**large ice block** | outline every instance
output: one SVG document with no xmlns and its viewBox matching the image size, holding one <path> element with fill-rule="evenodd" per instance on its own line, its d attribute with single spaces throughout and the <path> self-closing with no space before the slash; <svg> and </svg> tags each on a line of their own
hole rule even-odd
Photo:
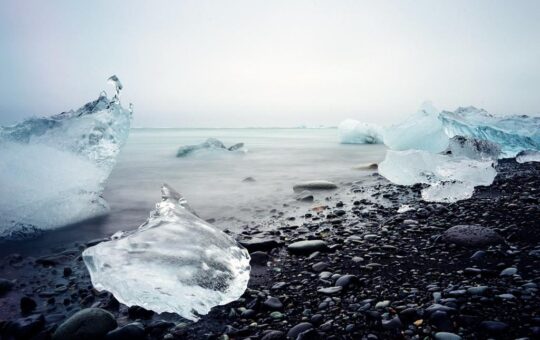
<svg viewBox="0 0 540 340">
<path fill-rule="evenodd" d="M 123 108 L 119 100 L 119 91 L 114 98 L 110 99 L 103 92 L 97 100 L 87 104 L 75 111 L 64 112 L 50 117 L 32 118 L 13 126 L 0 128 L 0 237 L 23 237 L 38 230 L 50 229 L 59 227 L 103 214 L 108 211 L 108 206 L 101 196 L 106 181 L 114 165 L 117 156 L 129 133 L 131 118 L 131 111 Z"/>
<path fill-rule="evenodd" d="M 366 123 L 351 119 L 347 119 L 339 124 L 338 129 L 341 143 L 346 144 L 379 144 L 383 143 L 382 128 L 377 125 L 373 124 Z"/>
<path fill-rule="evenodd" d="M 379 173 L 392 182 L 401 185 L 413 185 L 417 183 L 424 183 L 430 186 L 422 190 L 422 198 L 427 201 L 446 202 L 453 202 L 471 197 L 475 186 L 486 186 L 492 183 L 496 175 L 493 160 L 477 160 L 464 157 L 455 157 L 448 155 L 437 154 L 421 150 L 414 150 L 400 151 L 388 150 L 384 161 L 379 164 Z"/>
<path fill-rule="evenodd" d="M 521 151 L 528 150 L 540 150 L 540 117 L 532 117 L 524 115 L 518 115 L 499 117 L 489 114 L 487 111 L 470 106 L 470 107 L 459 108 L 453 112 L 444 111 L 440 113 L 439 118 L 443 125 L 446 134 L 451 137 L 458 135 L 474 137 L 479 139 L 486 140 L 499 144 L 502 150 L 501 157 L 513 157 Z"/>
<path fill-rule="evenodd" d="M 135 231 L 110 241 L 101 243 L 85 250 L 83 254 L 84 261 L 89 271 L 93 285 L 98 290 L 108 290 L 121 302 L 129 306 L 137 305 L 159 313 L 166 312 L 176 313 L 190 320 L 197 320 L 200 315 L 207 314 L 212 307 L 229 303 L 238 299 L 246 289 L 250 274 L 249 253 L 228 235 L 196 216 L 182 196 L 165 184 L 162 188 L 162 200 L 150 214 L 149 219 Z"/>
<path fill-rule="evenodd" d="M 429 102 L 425 102 L 417 113 L 407 118 L 404 122 L 385 128 L 383 135 L 385 145 L 394 150 L 406 150 L 411 149 L 424 150 L 437 153 L 446 149 L 448 145 L 448 137 L 443 129 L 442 123 L 439 119 L 437 110 Z"/>
</svg>

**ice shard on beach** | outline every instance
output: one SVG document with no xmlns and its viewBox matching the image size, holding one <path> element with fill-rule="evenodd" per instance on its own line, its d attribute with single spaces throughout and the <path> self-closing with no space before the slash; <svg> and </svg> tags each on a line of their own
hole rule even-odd
<svg viewBox="0 0 540 340">
<path fill-rule="evenodd" d="M 427 201 L 443 202 L 448 203 L 470 198 L 474 191 L 474 186 L 486 186 L 492 183 L 496 175 L 496 171 L 494 167 L 494 161 L 488 159 L 484 160 L 476 160 L 465 157 L 437 154 L 421 150 L 412 150 L 400 151 L 388 150 L 384 161 L 379 164 L 379 173 L 392 182 L 401 185 L 413 185 L 417 183 L 422 183 L 430 186 L 422 190 L 422 198 Z"/>
<path fill-rule="evenodd" d="M 499 117 L 489 114 L 487 111 L 470 106 L 471 107 L 459 108 L 453 112 L 444 111 L 439 114 L 439 118 L 447 135 L 451 137 L 458 135 L 474 137 L 478 139 L 487 140 L 499 144 L 502 150 L 501 157 L 513 157 L 521 151 L 528 150 L 540 150 L 540 117 L 532 117 L 524 115 L 518 115 Z"/>
<path fill-rule="evenodd" d="M 120 85 L 115 96 L 110 100 L 104 92 L 94 101 L 87 104 L 75 111 L 70 111 L 47 117 L 28 119 L 16 125 L 0 128 L 0 237 L 5 238 L 25 237 L 39 230 L 52 229 L 104 214 L 108 211 L 108 206 L 101 196 L 106 181 L 115 163 L 117 156 L 129 133 L 132 111 L 123 108 L 119 100 Z"/>
<path fill-rule="evenodd" d="M 137 305 L 159 313 L 166 312 L 176 313 L 188 319 L 196 321 L 200 315 L 207 314 L 212 307 L 229 303 L 241 297 L 247 287 L 250 274 L 250 254 L 232 238 L 196 215 L 181 195 L 165 184 L 162 188 L 162 200 L 150 214 L 148 220 L 135 231 L 86 249 L 83 253 L 83 259 L 89 271 L 93 285 L 99 291 L 106 290 L 110 292 L 121 302 L 129 306 Z"/>
<path fill-rule="evenodd" d="M 540 162 L 540 151 L 526 150 L 522 151 L 516 155 L 516 161 L 519 163 L 536 162 Z"/>
<path fill-rule="evenodd" d="M 346 144 L 383 144 L 382 128 L 377 125 L 362 122 L 350 119 L 347 119 L 339 124 L 338 129 L 341 143 Z"/>
</svg>

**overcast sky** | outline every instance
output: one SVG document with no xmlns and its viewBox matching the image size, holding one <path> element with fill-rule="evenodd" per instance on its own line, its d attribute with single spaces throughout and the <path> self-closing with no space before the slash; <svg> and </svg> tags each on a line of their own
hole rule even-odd
<svg viewBox="0 0 540 340">
<path fill-rule="evenodd" d="M 455 1 L 316 1 L 276 0 L 216 1 L 41 1 L 1 0 L 0 5 L 0 124 L 11 124 L 33 115 L 48 115 L 75 108 L 97 97 L 102 89 L 113 90 L 105 83 L 109 75 L 116 74 L 124 84 L 123 101 L 134 103 L 135 126 L 160 127 L 235 127 L 258 126 L 335 125 L 347 118 L 385 124 L 394 122 L 415 111 L 423 101 L 430 100 L 440 109 L 454 109 L 459 106 L 476 105 L 494 113 L 540 114 L 540 1 Z"/>
</svg>

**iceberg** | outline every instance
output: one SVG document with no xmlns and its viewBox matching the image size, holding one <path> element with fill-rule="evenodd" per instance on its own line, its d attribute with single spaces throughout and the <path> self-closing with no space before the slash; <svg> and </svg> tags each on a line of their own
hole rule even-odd
<svg viewBox="0 0 540 340">
<path fill-rule="evenodd" d="M 497 117 L 490 114 L 487 111 L 470 106 L 471 107 L 459 108 L 455 112 L 444 111 L 440 113 L 439 118 L 442 123 L 446 134 L 450 137 L 458 135 L 474 137 L 479 139 L 486 140 L 499 144 L 501 147 L 501 156 L 506 158 L 515 157 L 520 151 L 529 150 L 540 150 L 540 117 L 532 117 L 524 115 L 517 115 L 501 117 Z"/>
<path fill-rule="evenodd" d="M 377 125 L 356 121 L 358 120 L 347 119 L 339 124 L 338 128 L 340 139 L 342 144 L 383 144 L 382 128 Z"/>
<path fill-rule="evenodd" d="M 384 144 L 392 150 L 407 150 L 409 149 L 424 150 L 436 153 L 444 151 L 448 147 L 449 139 L 445 132 L 441 121 L 438 116 L 438 112 L 430 102 L 425 102 L 417 113 L 411 116 L 402 123 L 385 128 L 383 133 L 384 139 Z"/>
<path fill-rule="evenodd" d="M 475 186 L 486 186 L 492 183 L 496 175 L 496 171 L 494 167 L 494 161 L 489 159 L 481 160 L 470 159 L 466 157 L 437 154 L 422 150 L 412 150 L 400 151 L 388 150 L 384 161 L 379 164 L 379 173 L 393 183 L 401 185 L 413 185 L 417 183 L 423 183 L 429 186 L 421 191 L 423 200 L 449 203 L 472 197 Z"/>
<path fill-rule="evenodd" d="M 231 146 L 227 148 L 220 140 L 213 138 L 208 138 L 205 142 L 195 145 L 189 145 L 180 147 L 177 152 L 177 157 L 185 157 L 194 153 L 198 151 L 216 151 L 214 150 L 223 151 L 228 151 L 247 152 L 244 148 L 244 143 L 238 143 Z"/>
<path fill-rule="evenodd" d="M 518 163 L 535 162 L 540 162 L 540 151 L 528 150 L 524 150 L 526 151 L 522 151 L 516 155 L 516 160 Z"/>
<path fill-rule="evenodd" d="M 113 168 L 117 155 L 128 137 L 132 113 L 130 109 L 123 108 L 119 99 L 121 85 L 112 99 L 108 99 L 104 92 L 94 101 L 87 104 L 75 111 L 70 111 L 44 118 L 31 118 L 13 126 L 0 128 L 0 221 L 0 238 L 11 238 L 26 237 L 30 234 L 38 231 L 56 228 L 108 213 L 108 205 L 101 196 L 105 182 Z"/>
<path fill-rule="evenodd" d="M 485 140 L 461 136 L 454 136 L 449 141 L 449 145 L 445 153 L 450 154 L 454 157 L 463 157 L 478 160 L 490 159 L 496 161 L 501 153 L 501 149 L 498 144 Z"/>
<path fill-rule="evenodd" d="M 129 306 L 137 305 L 159 313 L 167 312 L 176 313 L 185 318 L 196 321 L 199 315 L 207 314 L 212 307 L 229 303 L 238 299 L 246 289 L 250 274 L 250 254 L 232 238 L 196 215 L 181 195 L 165 184 L 162 188 L 162 200 L 150 214 L 149 219 L 134 232 L 122 234 L 114 239 L 86 249 L 83 253 L 83 259 L 90 273 L 92 283 L 98 291 L 106 290 L 112 293 L 118 301 Z"/>
</svg>

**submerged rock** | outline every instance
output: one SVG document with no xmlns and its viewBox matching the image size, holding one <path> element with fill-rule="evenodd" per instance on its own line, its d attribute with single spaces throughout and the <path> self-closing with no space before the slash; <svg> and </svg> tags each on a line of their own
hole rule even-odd
<svg viewBox="0 0 540 340">
<path fill-rule="evenodd" d="M 197 320 L 199 315 L 207 314 L 212 307 L 228 303 L 238 299 L 246 289 L 250 271 L 248 252 L 229 236 L 210 224 L 196 216 L 182 196 L 165 184 L 162 188 L 162 200 L 151 213 L 149 219 L 135 231 L 117 239 L 100 243 L 83 251 L 83 259 L 90 273 L 92 283 L 97 290 L 106 290 L 111 292 L 117 300 L 129 306 L 140 306 L 159 313 L 166 312 L 176 313 L 190 320 Z"/>
<path fill-rule="evenodd" d="M 315 181 L 309 181 L 298 183 L 293 186 L 293 190 L 296 192 L 306 190 L 330 190 L 335 189 L 339 186 L 329 181 L 323 180 L 317 180 Z"/>
<path fill-rule="evenodd" d="M 458 245 L 474 247 L 477 246 L 483 246 L 502 242 L 503 240 L 494 230 L 484 227 L 476 225 L 457 225 L 446 230 L 442 235 L 442 240 L 448 243 L 454 243 Z"/>
</svg>

